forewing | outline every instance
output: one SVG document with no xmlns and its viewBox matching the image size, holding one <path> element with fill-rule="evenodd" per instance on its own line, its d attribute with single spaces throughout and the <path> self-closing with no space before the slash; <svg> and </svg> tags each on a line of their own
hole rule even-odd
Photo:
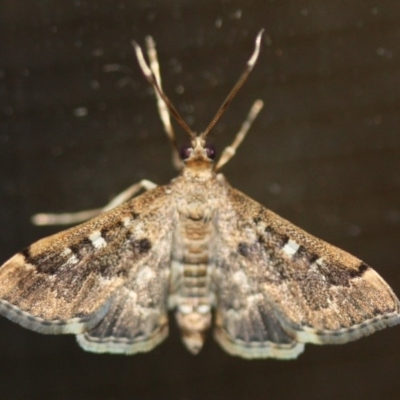
<svg viewBox="0 0 400 400">
<path fill-rule="evenodd" d="M 400 323 L 399 301 L 385 281 L 371 268 L 353 256 L 310 235 L 268 210 L 238 191 L 231 188 L 228 192 L 227 206 L 218 216 L 218 227 L 221 241 L 216 263 L 215 281 L 217 286 L 216 338 L 228 352 L 249 358 L 258 357 L 294 358 L 303 350 L 303 343 L 309 342 L 318 344 L 343 343 L 360 338 L 382 328 Z"/>
<path fill-rule="evenodd" d="M 158 277 L 152 280 L 153 289 L 158 291 L 151 305 L 159 321 L 165 319 L 165 309 L 168 272 L 167 267 L 170 255 L 171 243 L 171 226 L 174 222 L 174 214 L 173 203 L 169 201 L 165 187 L 158 187 L 124 204 L 85 223 L 39 241 L 14 256 L 0 268 L 0 314 L 25 327 L 43 333 L 81 333 L 93 328 L 103 319 L 107 319 L 109 311 L 115 315 L 116 304 L 122 300 L 126 289 L 130 291 L 130 296 L 142 296 L 145 291 L 145 286 L 150 283 L 149 276 Z M 129 315 L 124 315 L 124 321 L 119 322 L 117 335 L 123 330 Z M 136 303 L 132 303 L 130 311 L 134 309 Z M 146 299 L 142 298 L 139 302 L 145 303 Z"/>
</svg>

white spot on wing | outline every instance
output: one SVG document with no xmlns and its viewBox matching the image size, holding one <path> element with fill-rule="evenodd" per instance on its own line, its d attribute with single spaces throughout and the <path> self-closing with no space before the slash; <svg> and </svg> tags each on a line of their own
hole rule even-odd
<svg viewBox="0 0 400 400">
<path fill-rule="evenodd" d="M 95 231 L 89 236 L 89 240 L 91 241 L 93 246 L 98 249 L 106 246 L 107 244 L 103 237 L 101 236 L 101 232 L 99 231 Z"/>
<path fill-rule="evenodd" d="M 246 275 L 244 272 L 239 270 L 233 274 L 232 278 L 235 283 L 245 291 L 247 291 L 251 288 L 250 287 L 247 276 Z"/>
<path fill-rule="evenodd" d="M 66 248 L 62 251 L 61 256 L 67 256 L 71 254 L 72 252 L 72 250 L 71 249 L 67 247 L 68 248 Z"/>
<path fill-rule="evenodd" d="M 297 252 L 300 246 L 299 244 L 298 244 L 294 241 L 290 239 L 289 240 L 283 248 L 283 252 L 284 252 L 291 257 L 292 256 Z"/>
<path fill-rule="evenodd" d="M 67 257 L 68 255 L 69 257 L 65 262 L 63 265 L 72 264 L 74 264 L 78 262 L 78 260 L 75 254 L 72 254 L 72 250 L 71 249 L 67 247 L 62 251 L 61 256 Z"/>
<path fill-rule="evenodd" d="M 122 222 L 124 226 L 125 227 L 129 227 L 131 223 L 131 218 L 129 217 L 125 217 L 122 221 Z"/>
<path fill-rule="evenodd" d="M 78 262 L 78 258 L 73 254 L 66 262 L 65 264 L 76 264 Z"/>
<path fill-rule="evenodd" d="M 317 265 L 321 267 L 324 266 L 324 261 L 322 257 L 318 258 L 315 262 Z"/>
<path fill-rule="evenodd" d="M 144 284 L 148 284 L 149 282 L 150 281 L 154 279 L 156 275 L 155 272 L 151 268 L 146 266 L 140 270 L 137 276 L 137 279 L 138 281 L 143 283 Z"/>
<path fill-rule="evenodd" d="M 244 272 L 242 271 L 238 271 L 234 273 L 232 277 L 234 282 L 238 284 L 239 285 L 247 285 L 248 283 L 247 278 Z"/>
<path fill-rule="evenodd" d="M 134 227 L 134 232 L 133 230 L 134 236 L 138 237 L 142 236 L 146 236 L 146 232 L 147 233 L 144 228 L 144 224 L 142 222 L 138 222 Z"/>
</svg>

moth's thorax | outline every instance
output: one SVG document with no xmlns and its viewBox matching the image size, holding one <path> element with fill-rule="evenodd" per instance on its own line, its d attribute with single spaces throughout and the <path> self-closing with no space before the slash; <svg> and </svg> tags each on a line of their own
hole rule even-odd
<svg viewBox="0 0 400 400">
<path fill-rule="evenodd" d="M 184 169 L 180 176 L 174 179 L 171 184 L 173 200 L 176 204 L 177 211 L 181 217 L 193 220 L 209 220 L 213 210 L 217 210 L 224 201 L 227 187 L 229 186 L 225 180 L 218 178 L 222 175 L 218 175 L 212 170 L 204 171 L 200 174 L 189 169 Z"/>
</svg>

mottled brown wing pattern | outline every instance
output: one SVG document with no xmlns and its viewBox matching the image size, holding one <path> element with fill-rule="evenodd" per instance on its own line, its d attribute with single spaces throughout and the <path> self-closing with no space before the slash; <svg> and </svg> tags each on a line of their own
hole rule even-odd
<svg viewBox="0 0 400 400">
<path fill-rule="evenodd" d="M 385 281 L 371 268 L 353 256 L 306 233 L 236 190 L 230 189 L 227 209 L 217 217 L 221 242 L 215 275 L 217 297 L 215 337 L 228 352 L 248 358 L 259 357 L 294 358 L 303 350 L 303 343 L 328 344 L 344 343 L 372 333 L 377 330 L 400 323 L 399 301 Z"/>
<path fill-rule="evenodd" d="M 304 343 L 344 343 L 400 322 L 400 304 L 391 289 L 373 269 L 353 256 L 306 233 L 231 187 L 217 171 L 232 158 L 262 106 L 262 101 L 256 101 L 232 143 L 215 164 L 215 151 L 207 142 L 207 137 L 251 72 L 259 55 L 262 31 L 256 37 L 255 48 L 241 76 L 205 130 L 196 136 L 161 89 L 158 64 L 153 41 L 148 38 L 149 67 L 138 44 L 133 44 L 142 71 L 157 93 L 160 117 L 173 148 L 175 164 L 182 174 L 167 186 L 156 188 L 83 224 L 39 241 L 14 256 L 0 268 L 0 313 L 27 328 L 43 333 L 76 333 L 80 344 L 85 350 L 128 354 L 150 350 L 167 336 L 167 304 L 177 308 L 177 321 L 181 328 L 184 342 L 190 351 L 196 355 L 203 344 L 205 331 L 211 322 L 210 306 L 215 306 L 215 337 L 227 352 L 247 358 L 295 358 L 304 350 Z M 181 151 L 181 160 L 177 160 L 178 150 L 168 111 L 189 135 L 190 145 Z M 64 215 L 40 214 L 35 221 L 70 221 L 97 214 L 98 210 L 87 210 L 83 212 Z M 128 199 L 141 188 L 152 188 L 153 184 L 144 180 L 125 190 L 101 210 L 107 210 Z"/>
<path fill-rule="evenodd" d="M 171 224 L 174 219 L 173 205 L 166 198 L 166 187 L 158 187 L 114 209 L 78 226 L 36 242 L 7 261 L 0 270 L 0 313 L 15 322 L 27 328 L 43 333 L 72 333 L 79 334 L 90 330 L 88 334 L 80 337 L 79 341 L 81 345 L 94 351 L 106 351 L 125 352 L 144 351 L 140 344 L 147 341 L 144 347 L 157 344 L 166 334 L 166 303 L 169 272 L 168 268 L 171 250 Z M 132 321 L 126 318 L 127 313 L 138 316 L 138 320 Z"/>
</svg>

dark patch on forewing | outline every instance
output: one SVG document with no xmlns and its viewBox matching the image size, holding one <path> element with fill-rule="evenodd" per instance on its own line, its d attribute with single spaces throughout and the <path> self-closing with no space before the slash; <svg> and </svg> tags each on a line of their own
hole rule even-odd
<svg viewBox="0 0 400 400">
<path fill-rule="evenodd" d="M 257 225 L 261 222 L 264 221 L 263 215 L 264 209 L 265 208 L 260 205 L 259 209 L 255 214 L 258 216 L 253 217 L 253 221 L 255 225 Z M 244 200 L 243 198 L 242 201 Z"/>
<path fill-rule="evenodd" d="M 28 264 L 33 264 L 33 261 L 30 250 L 30 247 L 25 247 L 20 253 L 24 256 L 25 262 L 30 263 Z"/>
<path fill-rule="evenodd" d="M 85 256 L 90 253 L 93 252 L 94 248 L 92 241 L 89 238 L 85 237 L 80 241 L 76 243 L 69 246 L 69 248 L 76 257 L 80 260 Z"/>
<path fill-rule="evenodd" d="M 279 249 L 284 247 L 289 240 L 289 238 L 287 235 L 279 233 L 271 227 L 269 226 L 265 228 L 265 232 L 267 241 L 271 243 L 274 247 L 279 248 Z"/>
<path fill-rule="evenodd" d="M 123 221 L 119 220 L 117 222 L 116 220 L 113 224 L 109 224 L 106 226 L 102 227 L 100 231 L 101 235 L 101 236 L 105 241 L 108 244 L 114 241 L 118 241 L 121 240 L 123 233 L 127 231 L 128 228 L 124 226 Z"/>
<path fill-rule="evenodd" d="M 362 262 L 361 262 L 357 270 L 351 270 L 350 274 L 352 278 L 362 277 L 365 273 L 370 267 L 366 264 Z"/>
<path fill-rule="evenodd" d="M 317 254 L 309 252 L 304 246 L 300 245 L 298 249 L 294 255 L 293 256 L 294 261 L 304 262 L 311 266 L 319 257 Z"/>
<path fill-rule="evenodd" d="M 109 251 L 102 257 L 97 260 L 97 268 L 102 277 L 110 278 L 114 276 L 122 277 L 126 277 L 133 263 L 136 262 L 150 251 L 152 246 L 150 241 L 146 238 L 140 239 L 136 239 L 129 234 L 126 240 L 118 245 L 114 252 Z"/>
<path fill-rule="evenodd" d="M 258 235 L 257 239 L 257 243 L 261 245 L 264 245 L 265 243 L 265 239 L 262 235 Z"/>
<path fill-rule="evenodd" d="M 239 254 L 245 257 L 247 257 L 249 254 L 249 245 L 243 242 L 240 242 L 238 245 L 237 250 Z"/>
<path fill-rule="evenodd" d="M 117 222 L 114 226 L 110 226 L 104 227 L 100 230 L 101 237 L 107 242 L 111 241 L 110 240 L 110 236 L 113 236 L 113 230 L 117 229 L 121 229 L 120 222 L 121 221 L 117 221 Z"/>
<path fill-rule="evenodd" d="M 56 274 L 59 269 L 63 265 L 69 260 L 72 255 L 76 256 L 78 260 L 82 257 L 83 253 L 89 252 L 93 247 L 93 246 L 89 239 L 85 239 L 77 244 L 69 247 L 70 253 L 44 252 L 40 254 L 33 256 L 30 251 L 29 247 L 21 251 L 21 253 L 24 257 L 26 262 L 31 265 L 35 267 L 37 272 L 45 274 L 52 275 Z"/>
<path fill-rule="evenodd" d="M 337 286 L 349 287 L 352 279 L 357 278 L 362 276 L 368 268 L 367 264 L 362 263 L 357 270 L 352 269 L 346 266 L 336 263 L 326 263 L 322 262 L 317 264 L 319 272 L 324 276 L 326 280 L 330 285 Z"/>
<path fill-rule="evenodd" d="M 150 250 L 152 246 L 150 241 L 146 238 L 142 239 L 141 239 L 135 242 L 134 243 L 134 247 L 135 245 L 138 249 L 140 254 L 142 254 L 146 253 Z"/>
<path fill-rule="evenodd" d="M 262 221 L 262 218 L 258 216 L 253 218 L 253 222 L 257 225 L 258 223 Z"/>
</svg>

